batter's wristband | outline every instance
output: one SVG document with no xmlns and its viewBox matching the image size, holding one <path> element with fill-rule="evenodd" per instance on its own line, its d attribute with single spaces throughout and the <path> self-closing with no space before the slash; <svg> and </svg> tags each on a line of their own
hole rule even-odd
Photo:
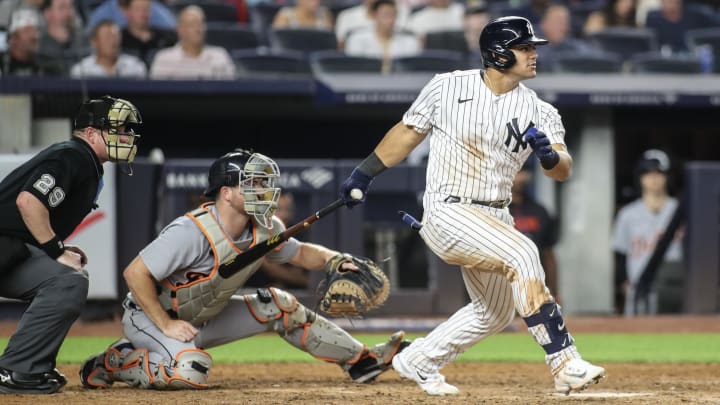
<svg viewBox="0 0 720 405">
<path fill-rule="evenodd" d="M 40 245 L 39 248 L 43 250 L 51 259 L 56 259 L 64 253 L 65 247 L 62 241 L 56 235 L 50 240 Z"/>
<path fill-rule="evenodd" d="M 370 155 L 357 166 L 357 169 L 368 176 L 375 177 L 388 168 L 379 158 L 374 151 Z"/>
</svg>

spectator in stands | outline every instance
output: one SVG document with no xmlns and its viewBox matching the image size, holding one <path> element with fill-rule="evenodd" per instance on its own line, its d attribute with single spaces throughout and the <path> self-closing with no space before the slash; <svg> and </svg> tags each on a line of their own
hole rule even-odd
<svg viewBox="0 0 720 405">
<path fill-rule="evenodd" d="M 105 20 L 113 20 L 122 28 L 126 27 L 128 22 L 120 4 L 120 0 L 107 0 L 92 12 L 87 22 L 87 29 L 91 32 L 99 22 Z M 149 25 L 154 28 L 161 29 L 176 29 L 176 20 L 173 12 L 161 2 L 157 0 L 151 0 L 151 7 Z"/>
<path fill-rule="evenodd" d="M 0 0 L 0 29 L 8 29 L 11 23 L 11 18 L 14 12 L 21 9 L 27 9 L 39 12 L 44 0 Z"/>
<path fill-rule="evenodd" d="M 154 79 L 210 79 L 231 80 L 235 79 L 235 66 L 229 54 L 224 48 L 205 44 L 206 24 L 203 10 L 199 6 L 192 5 L 183 9 L 179 14 L 177 32 L 179 41 L 175 46 L 158 51 L 153 61 L 150 72 L 150 77 Z"/>
<path fill-rule="evenodd" d="M 487 5 L 484 0 L 470 0 L 468 2 L 463 21 L 463 29 L 469 52 L 480 52 L 479 45 L 479 38 L 483 29 L 491 19 L 491 16 Z"/>
<path fill-rule="evenodd" d="M 636 16 L 636 12 L 637 0 L 608 0 L 603 9 L 591 13 L 584 24 L 583 33 L 587 35 L 600 31 L 608 27 L 628 27 L 633 28 L 637 27 Z"/>
<path fill-rule="evenodd" d="M 45 24 L 41 26 L 40 35 L 40 39 L 39 54 L 46 58 L 58 59 L 64 56 L 71 55 L 79 58 L 88 45 L 83 32 L 81 24 L 75 13 L 74 5 L 72 0 L 44 0 L 42 7 L 42 14 Z"/>
<path fill-rule="evenodd" d="M 329 30 L 333 29 L 332 15 L 329 9 L 321 5 L 321 0 L 297 0 L 296 5 L 281 8 L 275 16 L 272 25 L 273 29 L 282 28 L 311 28 Z"/>
<path fill-rule="evenodd" d="M 2 64 L 0 64 L 3 75 L 22 76 L 37 76 L 48 75 L 53 76 L 62 74 L 55 66 L 43 64 L 38 60 L 39 38 L 39 16 L 36 11 L 29 9 L 19 9 L 13 13 L 8 33 L 8 45 L 6 53 L 0 56 Z"/>
<path fill-rule="evenodd" d="M 375 22 L 372 16 L 372 6 L 375 0 L 364 0 L 361 4 L 341 11 L 336 19 L 335 30 L 338 42 L 343 49 L 348 34 L 355 30 L 365 28 L 372 28 Z M 401 5 L 396 2 L 397 11 L 396 25 L 396 29 L 401 29 L 407 24 L 407 20 L 410 13 L 409 7 Z"/>
<path fill-rule="evenodd" d="M 685 35 L 687 31 L 693 29 L 706 28 L 720 25 L 718 19 L 714 18 L 689 7 L 684 7 L 682 0 L 662 0 L 660 9 L 648 13 L 646 24 L 647 27 L 654 30 L 657 36 L 662 52 L 683 52 L 687 51 L 687 46 L 685 40 Z"/>
<path fill-rule="evenodd" d="M 661 0 L 637 0 L 636 15 L 636 22 L 638 27 L 644 27 L 646 24 L 647 14 L 651 11 L 659 9 Z"/>
<path fill-rule="evenodd" d="M 568 52 L 579 53 L 589 52 L 591 49 L 586 43 L 571 36 L 571 18 L 569 10 L 566 6 L 559 4 L 552 4 L 546 9 L 539 26 L 541 32 L 539 36 L 548 40 L 549 44 L 545 46 L 539 47 L 537 49 L 539 63 L 537 67 L 543 69 L 551 64 L 555 54 Z"/>
<path fill-rule="evenodd" d="M 372 16 L 375 22 L 374 28 L 369 28 L 353 31 L 347 39 L 345 51 L 348 55 L 381 58 L 383 62 L 382 72 L 386 73 L 390 72 L 392 65 L 392 58 L 415 55 L 421 51 L 421 45 L 419 41 L 414 35 L 396 30 L 395 23 L 397 16 L 397 8 L 394 0 L 375 0 L 371 8 Z"/>
<path fill-rule="evenodd" d="M 456 3 L 451 0 L 430 0 L 428 6 L 412 14 L 409 19 L 407 28 L 416 34 L 419 38 L 424 38 L 425 34 L 429 32 L 448 31 L 462 31 L 465 8 L 461 3 Z"/>
<path fill-rule="evenodd" d="M 286 263 L 278 263 L 265 260 L 259 270 L 247 281 L 246 286 L 259 287 L 269 287 L 269 286 L 286 289 L 307 289 L 309 281 L 308 271 L 299 267 Z M 274 215 L 277 217 L 288 227 L 293 226 L 295 213 L 294 196 L 289 192 L 283 191 L 278 200 L 278 206 Z"/>
<path fill-rule="evenodd" d="M 557 300 L 559 296 L 558 289 L 557 262 L 553 247 L 558 241 L 557 221 L 548 213 L 548 211 L 533 198 L 528 191 L 532 178 L 531 165 L 526 164 L 516 175 L 512 188 L 512 199 L 509 208 L 515 222 L 515 228 L 533 241 L 538 249 L 541 261 L 546 277 L 546 284 Z"/>
<path fill-rule="evenodd" d="M 143 61 L 134 56 L 120 53 L 121 47 L 121 37 L 120 30 L 117 24 L 110 20 L 106 20 L 98 24 L 93 31 L 91 44 L 93 49 L 93 54 L 85 58 L 80 62 L 73 66 L 71 72 L 71 77 L 78 78 L 119 77 L 130 78 L 145 78 L 147 75 L 147 69 Z"/>
<path fill-rule="evenodd" d="M 119 0 L 120 6 L 127 20 L 127 25 L 122 31 L 122 51 L 134 55 L 149 64 L 148 57 L 156 50 L 170 46 L 176 42 L 175 36 L 166 31 L 151 27 L 150 22 L 151 8 L 152 0 Z"/>
<path fill-rule="evenodd" d="M 552 4 L 562 4 L 558 2 L 553 3 L 549 0 L 529 0 L 527 3 L 513 10 L 513 14 L 527 18 L 535 27 L 539 23 L 545 13 L 547 8 Z"/>
<path fill-rule="evenodd" d="M 665 232 L 680 203 L 668 194 L 668 177 L 670 169 L 670 160 L 666 153 L 657 149 L 645 151 L 636 164 L 635 175 L 640 193 L 639 198 L 620 209 L 613 225 L 612 248 L 615 254 L 615 276 L 616 288 L 620 289 L 621 297 L 624 301 L 624 309 L 619 305 L 626 316 L 642 314 L 655 314 L 659 312 L 678 312 L 682 307 L 682 292 L 684 277 L 682 242 L 683 234 L 681 229 L 676 230 L 669 245 L 663 255 L 648 297 L 636 296 L 640 281 L 648 262 L 656 249 L 659 239 Z"/>
</svg>

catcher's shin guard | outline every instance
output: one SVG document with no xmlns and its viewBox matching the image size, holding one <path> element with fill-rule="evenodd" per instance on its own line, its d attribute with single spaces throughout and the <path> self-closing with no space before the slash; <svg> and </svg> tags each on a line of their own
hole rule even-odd
<svg viewBox="0 0 720 405">
<path fill-rule="evenodd" d="M 404 331 L 399 331 L 390 336 L 388 341 L 374 346 L 368 350 L 365 350 L 359 360 L 353 364 L 346 364 L 343 368 L 347 370 L 351 378 L 358 383 L 365 383 L 373 381 L 379 375 L 390 368 L 393 357 L 410 344 L 410 342 L 403 340 L 405 335 Z"/>
<path fill-rule="evenodd" d="M 300 304 L 292 294 L 275 288 L 259 289 L 257 294 L 244 295 L 244 298 L 252 314 L 258 322 L 270 324 L 273 330 L 294 346 L 321 360 L 340 364 L 353 363 L 360 359 L 365 346 L 338 326 Z"/>
<path fill-rule="evenodd" d="M 123 353 L 128 353 L 134 349 L 131 343 L 127 340 L 123 338 L 112 344 L 108 350 L 90 358 L 85 361 L 79 371 L 80 380 L 83 386 L 88 389 L 108 388 L 114 383 L 112 372 L 109 368 L 109 363 L 117 363 L 119 358 L 121 358 Z"/>
</svg>

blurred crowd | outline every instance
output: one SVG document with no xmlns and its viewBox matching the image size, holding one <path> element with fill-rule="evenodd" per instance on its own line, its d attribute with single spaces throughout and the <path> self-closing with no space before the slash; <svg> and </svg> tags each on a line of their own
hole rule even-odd
<svg viewBox="0 0 720 405">
<path fill-rule="evenodd" d="M 494 17 L 518 14 L 531 20 L 539 35 L 549 40 L 551 45 L 539 47 L 539 71 L 613 72 L 665 71 L 683 73 L 707 73 L 720 71 L 720 6 L 717 1 L 679 0 L 413 0 L 0 0 L 0 73 L 6 76 L 68 76 L 76 78 L 115 77 L 165 79 L 232 79 L 257 73 L 304 73 L 336 71 L 392 72 L 397 71 L 441 71 L 481 66 L 478 38 L 483 27 Z"/>
</svg>

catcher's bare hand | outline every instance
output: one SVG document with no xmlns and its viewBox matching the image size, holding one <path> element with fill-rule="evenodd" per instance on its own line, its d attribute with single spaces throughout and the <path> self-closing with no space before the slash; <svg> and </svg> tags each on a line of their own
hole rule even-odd
<svg viewBox="0 0 720 405">
<path fill-rule="evenodd" d="M 198 330 L 191 324 L 183 320 L 170 320 L 162 331 L 166 336 L 170 337 L 183 342 L 188 342 L 194 339 L 198 332 Z"/>
</svg>

